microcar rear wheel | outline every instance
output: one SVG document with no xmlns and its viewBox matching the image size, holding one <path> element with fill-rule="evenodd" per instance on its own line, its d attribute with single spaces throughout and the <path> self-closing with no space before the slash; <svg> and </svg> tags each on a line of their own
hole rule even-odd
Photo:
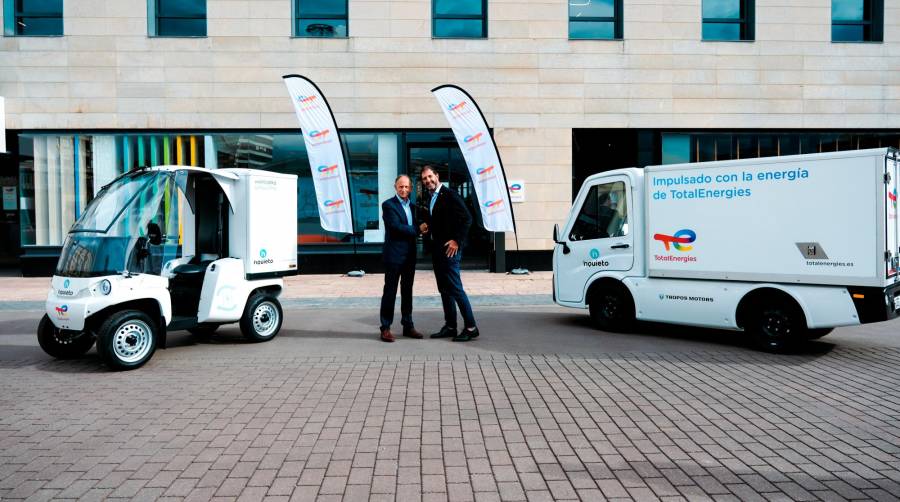
<svg viewBox="0 0 900 502">
<path fill-rule="evenodd" d="M 51 356 L 60 359 L 72 359 L 80 357 L 88 351 L 94 345 L 94 338 L 92 334 L 86 331 L 78 332 L 63 331 L 57 328 L 52 322 L 46 313 L 40 321 L 37 334 L 39 344 L 44 351 Z"/>
<path fill-rule="evenodd" d="M 145 364 L 155 352 L 156 344 L 157 326 L 146 313 L 136 310 L 127 310 L 110 315 L 100 326 L 98 337 L 98 352 L 109 367 L 115 370 L 126 370 L 135 369 Z"/>
<path fill-rule="evenodd" d="M 249 298 L 240 322 L 241 331 L 246 338 L 254 342 L 261 342 L 270 340 L 276 336 L 280 330 L 283 320 L 283 312 L 280 303 L 276 297 L 258 293 Z"/>
</svg>

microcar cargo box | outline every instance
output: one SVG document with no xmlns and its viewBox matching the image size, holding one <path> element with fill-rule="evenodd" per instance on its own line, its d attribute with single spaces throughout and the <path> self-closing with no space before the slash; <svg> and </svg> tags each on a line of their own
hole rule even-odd
<svg viewBox="0 0 900 502">
<path fill-rule="evenodd" d="M 645 173 L 648 272 L 650 276 L 658 277 L 883 287 L 897 281 L 898 232 L 897 203 L 898 151 L 894 149 L 879 149 L 647 167 Z"/>
<path fill-rule="evenodd" d="M 297 274 L 297 176 L 251 169 L 230 170 L 241 178 L 235 185 L 235 192 L 232 197 L 233 212 L 229 229 L 231 233 L 231 256 L 243 259 L 247 279 Z"/>
</svg>

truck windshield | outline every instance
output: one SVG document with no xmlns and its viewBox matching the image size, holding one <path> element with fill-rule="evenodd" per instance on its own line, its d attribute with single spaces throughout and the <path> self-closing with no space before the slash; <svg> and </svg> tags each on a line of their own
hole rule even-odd
<svg viewBox="0 0 900 502">
<path fill-rule="evenodd" d="M 118 179 L 101 191 L 75 224 L 67 237 L 56 270 L 56 275 L 70 277 L 94 277 L 124 272 L 159 274 L 164 262 L 177 257 L 179 234 L 179 209 L 181 196 L 171 172 L 149 171 Z"/>
</svg>

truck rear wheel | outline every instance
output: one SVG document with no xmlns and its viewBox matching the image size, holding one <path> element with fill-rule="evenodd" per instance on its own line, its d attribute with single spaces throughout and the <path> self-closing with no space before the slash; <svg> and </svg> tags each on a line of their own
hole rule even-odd
<svg viewBox="0 0 900 502">
<path fill-rule="evenodd" d="M 807 336 L 808 332 L 803 314 L 798 306 L 786 303 L 763 303 L 753 317 L 750 330 L 754 340 L 761 349 L 773 352 L 785 351 Z"/>
<path fill-rule="evenodd" d="M 41 348 L 49 355 L 58 359 L 72 359 L 77 358 L 85 354 L 94 345 L 94 338 L 92 334 L 86 331 L 78 332 L 65 332 L 57 328 L 52 322 L 46 314 L 42 318 L 38 326 L 37 337 Z"/>
<path fill-rule="evenodd" d="M 283 319 L 283 312 L 280 303 L 276 297 L 260 293 L 254 293 L 249 298 L 240 322 L 240 328 L 244 336 L 249 340 L 255 342 L 262 342 L 270 340 L 276 336 L 280 330 Z"/>
<path fill-rule="evenodd" d="M 138 310 L 126 310 L 110 315 L 100 326 L 98 336 L 98 352 L 109 367 L 114 370 L 126 370 L 135 369 L 145 364 L 153 355 L 156 347 L 157 329 L 156 325 L 146 313 Z"/>
<path fill-rule="evenodd" d="M 606 331 L 623 332 L 630 330 L 633 326 L 635 319 L 635 310 L 633 300 L 628 290 L 623 286 L 610 284 L 601 286 L 594 290 L 589 297 L 589 312 L 595 328 Z"/>
</svg>

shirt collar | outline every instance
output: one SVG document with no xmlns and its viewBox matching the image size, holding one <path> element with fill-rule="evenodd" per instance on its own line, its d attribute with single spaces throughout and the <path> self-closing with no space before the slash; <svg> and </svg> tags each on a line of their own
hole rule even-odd
<svg viewBox="0 0 900 502">
<path fill-rule="evenodd" d="M 401 204 L 401 205 L 406 206 L 410 204 L 411 202 L 411 198 L 408 198 L 404 201 L 399 195 L 395 195 L 395 196 L 397 199 Z"/>
<path fill-rule="evenodd" d="M 432 196 L 438 194 L 442 187 L 442 183 L 440 181 L 432 194 Z"/>
</svg>

